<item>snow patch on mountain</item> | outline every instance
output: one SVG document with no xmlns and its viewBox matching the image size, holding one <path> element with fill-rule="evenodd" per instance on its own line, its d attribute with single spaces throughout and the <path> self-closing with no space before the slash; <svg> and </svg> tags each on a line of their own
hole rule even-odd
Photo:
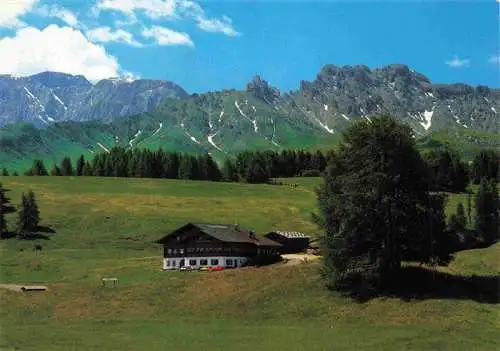
<svg viewBox="0 0 500 351">
<path fill-rule="evenodd" d="M 180 124 L 181 127 L 186 135 L 187 136 L 194 142 L 198 144 L 202 144 L 199 141 L 186 130 L 185 129 L 184 121 L 183 120 Z"/>
<path fill-rule="evenodd" d="M 223 150 L 218 146 L 214 143 L 213 138 L 214 137 L 219 133 L 217 131 L 217 133 L 210 135 L 207 137 L 208 142 L 215 148 L 220 151 L 223 152 Z"/>
<path fill-rule="evenodd" d="M 162 128 L 163 127 L 163 123 L 160 123 L 159 126 L 159 128 L 155 130 L 151 136 L 153 136 L 157 134 Z"/>
<path fill-rule="evenodd" d="M 106 148 L 102 143 L 98 142 L 97 141 L 97 145 L 103 149 L 106 153 L 110 153 L 109 149 Z"/>
<path fill-rule="evenodd" d="M 133 145 L 133 142 L 141 135 L 142 131 L 140 130 L 138 130 L 134 136 L 133 139 L 132 138 L 129 142 L 130 147 L 134 146 Z"/>
<path fill-rule="evenodd" d="M 69 109 L 67 107 L 59 97 L 53 92 L 52 93 L 52 94 L 55 100 L 61 104 L 64 108 L 65 110 Z"/>
<path fill-rule="evenodd" d="M 190 138 L 191 140 L 198 144 L 201 144 L 195 137 L 191 135 L 187 132 L 186 133 Z"/>
<path fill-rule="evenodd" d="M 239 112 L 241 116 L 242 116 L 248 120 L 251 121 L 251 120 L 241 109 L 236 99 L 234 102 L 235 106 Z"/>
<path fill-rule="evenodd" d="M 316 120 L 323 128 L 324 129 L 329 133 L 332 134 L 334 134 L 334 130 L 329 128 L 327 125 L 322 122 L 317 118 L 315 118 Z"/>
<path fill-rule="evenodd" d="M 271 138 L 271 142 L 276 146 L 280 147 L 280 146 L 275 140 L 276 134 L 275 136 L 276 132 L 276 126 L 274 122 L 274 120 L 272 120 L 273 124 L 273 133 Z"/>
<path fill-rule="evenodd" d="M 36 98 L 31 92 L 28 88 L 24 87 L 23 88 L 28 95 L 29 96 L 34 100 L 36 100 Z"/>
<path fill-rule="evenodd" d="M 38 119 L 39 119 L 44 123 L 48 125 L 50 124 L 46 121 L 46 120 L 41 117 L 43 116 L 38 115 Z"/>
<path fill-rule="evenodd" d="M 426 131 L 431 127 L 432 122 L 432 118 L 434 111 L 434 106 L 431 111 L 429 111 L 425 110 L 423 114 L 424 116 L 424 122 L 419 122 Z"/>
</svg>

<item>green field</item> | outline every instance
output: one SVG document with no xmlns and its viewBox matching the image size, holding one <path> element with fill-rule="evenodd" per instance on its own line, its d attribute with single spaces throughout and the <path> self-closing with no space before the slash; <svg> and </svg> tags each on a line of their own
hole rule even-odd
<svg viewBox="0 0 500 351">
<path fill-rule="evenodd" d="M 47 285 L 50 290 L 44 293 L 23 293 L 1 290 L 1 328 L 0 349 L 8 350 L 242 350 L 493 350 L 498 348 L 499 308 L 482 294 L 479 284 L 461 295 L 456 292 L 431 295 L 408 301 L 400 297 L 376 298 L 364 303 L 358 303 L 325 290 L 320 280 L 317 263 L 287 267 L 279 265 L 218 272 L 161 272 L 162 248 L 152 242 L 188 221 L 240 224 L 263 233 L 277 228 L 317 234 L 317 229 L 310 221 L 310 214 L 317 206 L 313 189 L 318 182 L 316 178 L 288 179 L 286 183 L 298 183 L 297 187 L 162 180 L 59 177 L 4 177 L 0 180 L 9 190 L 8 195 L 17 205 L 22 191 L 34 190 L 39 202 L 43 225 L 56 231 L 46 240 L 37 240 L 43 247 L 43 251 L 33 251 L 34 241 L 5 240 L 1 242 L 1 283 L 39 283 Z M 489 248 L 460 252 L 450 266 L 439 270 L 456 275 L 498 276 L 500 244 Z M 101 287 L 101 278 L 114 276 L 120 279 L 118 286 Z M 455 195 L 451 198 L 449 212 L 453 209 L 459 196 Z M 12 228 L 16 215 L 8 215 Z"/>
</svg>

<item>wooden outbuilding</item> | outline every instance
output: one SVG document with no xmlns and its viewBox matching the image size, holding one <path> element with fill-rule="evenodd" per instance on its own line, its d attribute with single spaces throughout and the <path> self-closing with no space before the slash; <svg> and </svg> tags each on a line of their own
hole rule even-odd
<svg viewBox="0 0 500 351">
<path fill-rule="evenodd" d="M 265 237 L 282 245 L 280 252 L 283 254 L 288 254 L 295 253 L 306 252 L 309 247 L 310 236 L 299 232 L 281 231 L 277 230 L 264 235 Z"/>
</svg>

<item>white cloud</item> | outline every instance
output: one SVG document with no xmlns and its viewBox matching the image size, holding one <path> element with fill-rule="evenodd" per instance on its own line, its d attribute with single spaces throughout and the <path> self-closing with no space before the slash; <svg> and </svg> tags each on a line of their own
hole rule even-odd
<svg viewBox="0 0 500 351">
<path fill-rule="evenodd" d="M 219 32 L 229 36 L 236 36 L 241 35 L 234 28 L 232 24 L 232 20 L 227 16 L 223 16 L 222 19 L 212 18 L 208 18 L 204 10 L 196 3 L 192 1 L 188 0 L 182 0 L 179 4 L 180 10 L 188 17 L 193 18 L 197 22 L 197 26 L 201 29 L 208 32 Z"/>
<path fill-rule="evenodd" d="M 115 30 L 117 31 L 112 31 L 110 27 L 104 26 L 106 27 L 101 27 L 90 30 L 86 33 L 89 39 L 94 42 L 120 42 L 128 44 L 132 46 L 138 47 L 142 47 L 143 45 L 134 39 L 131 33 L 121 29 Z"/>
<path fill-rule="evenodd" d="M 207 32 L 222 33 L 229 36 L 237 36 L 240 34 L 233 28 L 232 20 L 228 17 L 224 15 L 221 19 L 215 18 L 209 18 L 199 4 L 190 0 L 99 0 L 94 8 L 94 12 L 97 16 L 101 10 L 110 10 L 120 12 L 128 17 L 128 21 L 117 21 L 117 25 L 122 25 L 137 22 L 136 12 L 141 11 L 150 19 L 154 20 L 166 18 L 171 19 L 180 19 L 185 18 L 194 20 L 199 28 Z"/>
<path fill-rule="evenodd" d="M 176 4 L 177 0 L 99 0 L 94 8 L 97 15 L 100 10 L 112 10 L 121 12 L 130 17 L 135 18 L 135 10 L 143 11 L 149 17 L 155 19 L 167 17 L 175 17 Z"/>
<path fill-rule="evenodd" d="M 500 65 L 500 55 L 493 55 L 489 58 L 489 62 L 493 64 Z M 499 2 L 500 2 L 500 0 L 496 0 Z"/>
<path fill-rule="evenodd" d="M 446 64 L 451 67 L 456 68 L 467 66 L 469 66 L 470 62 L 468 59 L 461 59 L 456 55 L 455 54 L 453 60 L 447 61 L 446 60 Z"/>
<path fill-rule="evenodd" d="M 75 14 L 68 10 L 57 6 L 53 6 L 49 7 L 47 6 L 43 6 L 36 9 L 36 13 L 41 16 L 48 17 L 54 17 L 58 18 L 67 24 L 72 27 L 78 27 L 78 20 Z"/>
<path fill-rule="evenodd" d="M 236 36 L 241 35 L 232 27 L 232 20 L 226 16 L 223 16 L 222 20 L 216 19 L 208 19 L 201 17 L 198 20 L 198 27 L 203 30 L 210 32 L 220 32 L 225 34 L 229 36 Z"/>
<path fill-rule="evenodd" d="M 55 71 L 73 74 L 82 74 L 92 81 L 110 77 L 122 76 L 123 74 L 116 58 L 108 54 L 102 46 L 92 43 L 79 31 L 69 27 L 60 27 L 56 25 L 50 25 L 42 30 L 32 27 L 27 27 L 18 31 L 14 37 L 5 37 L 0 40 L 0 73 L 12 74 L 21 76 L 33 74 L 43 71 Z"/>
<path fill-rule="evenodd" d="M 19 18 L 21 16 L 31 11 L 34 7 L 37 4 L 38 0 L 0 0 L 0 27 L 12 28 L 26 26 Z"/>
<path fill-rule="evenodd" d="M 167 28 L 158 26 L 154 26 L 150 28 L 144 28 L 142 31 L 142 35 L 146 38 L 153 38 L 158 45 L 186 45 L 194 48 L 194 44 L 190 37 L 187 33 L 181 32 L 177 32 Z"/>
</svg>

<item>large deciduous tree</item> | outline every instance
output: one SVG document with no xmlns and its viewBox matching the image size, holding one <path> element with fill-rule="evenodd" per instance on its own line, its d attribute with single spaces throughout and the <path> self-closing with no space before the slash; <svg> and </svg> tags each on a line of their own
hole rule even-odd
<svg viewBox="0 0 500 351">
<path fill-rule="evenodd" d="M 403 260 L 411 260 L 423 262 L 438 262 L 450 259 L 445 232 L 444 208 L 445 196 L 430 196 L 426 165 L 416 148 L 410 127 L 398 123 L 386 115 L 370 121 L 360 121 L 344 133 L 343 140 L 337 153 L 329 157 L 329 164 L 324 175 L 324 182 L 317 190 L 319 213 L 313 216 L 325 233 L 324 247 L 325 251 L 323 272 L 329 286 L 336 289 L 345 288 L 353 271 L 365 271 L 364 280 L 380 282 L 386 281 L 400 269 Z"/>
</svg>

